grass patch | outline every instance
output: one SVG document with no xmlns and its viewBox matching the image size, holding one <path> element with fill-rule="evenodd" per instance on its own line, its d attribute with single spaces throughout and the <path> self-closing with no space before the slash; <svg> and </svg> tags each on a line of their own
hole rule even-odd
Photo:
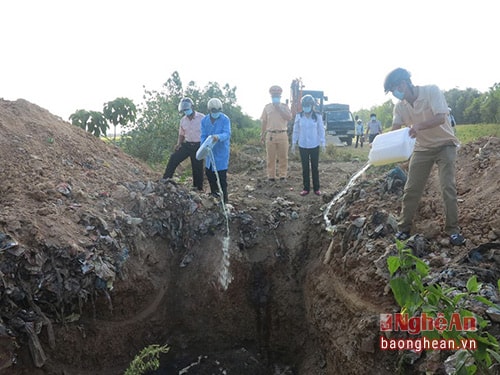
<svg viewBox="0 0 500 375">
<path fill-rule="evenodd" d="M 464 144 L 472 142 L 482 137 L 492 136 L 496 137 L 500 137 L 500 124 L 468 124 L 464 125 L 456 125 L 456 135 L 460 142 Z"/>
</svg>

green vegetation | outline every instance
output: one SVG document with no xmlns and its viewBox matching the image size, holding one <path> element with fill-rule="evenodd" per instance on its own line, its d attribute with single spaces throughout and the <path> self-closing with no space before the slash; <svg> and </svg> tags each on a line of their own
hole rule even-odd
<svg viewBox="0 0 500 375">
<path fill-rule="evenodd" d="M 127 131 L 127 137 L 122 137 L 119 144 L 129 154 L 145 161 L 152 166 L 160 164 L 165 164 L 177 141 L 180 116 L 177 107 L 182 97 L 186 96 L 191 98 L 194 103 L 195 110 L 202 113 L 207 113 L 207 103 L 210 98 L 215 97 L 220 98 L 223 103 L 223 111 L 231 120 L 232 133 L 231 138 L 232 144 L 247 143 L 253 140 L 258 140 L 260 129 L 259 122 L 242 113 L 240 106 L 236 104 L 236 87 L 231 88 L 228 84 L 221 87 L 216 82 L 210 82 L 203 88 L 199 88 L 192 80 L 185 88 L 178 73 L 174 72 L 164 85 L 160 91 L 145 90 L 144 98 L 145 102 L 138 107 L 138 118 L 135 124 L 130 124 L 124 127 Z"/>
<path fill-rule="evenodd" d="M 162 353 L 167 353 L 171 349 L 167 346 L 162 346 L 154 344 L 147 347 L 142 350 L 134 359 L 129 366 L 123 375 L 142 375 L 150 371 L 154 371 L 158 369 L 160 364 L 159 361 L 159 355 Z"/>
<path fill-rule="evenodd" d="M 495 363 L 500 363 L 500 353 L 498 340 L 486 330 L 489 322 L 467 308 L 478 302 L 497 309 L 500 307 L 479 294 L 482 284 L 478 282 L 476 276 L 472 276 L 467 282 L 465 290 L 461 291 L 443 284 L 433 283 L 429 277 L 430 267 L 423 261 L 411 253 L 411 249 L 406 248 L 405 243 L 396 240 L 398 255 L 388 257 L 387 262 L 390 275 L 390 286 L 397 303 L 401 308 L 401 314 L 407 314 L 410 318 L 424 315 L 433 319 L 444 318 L 443 322 L 451 322 L 458 312 L 461 320 L 467 317 L 475 318 L 477 330 L 457 329 L 456 325 L 447 325 L 445 330 L 422 330 L 421 335 L 429 339 L 439 339 L 454 340 L 457 346 L 460 346 L 464 339 L 475 340 L 477 349 L 465 348 L 460 351 L 455 366 L 456 374 L 461 375 L 484 374 L 489 373 Z M 500 290 L 500 280 L 497 286 Z"/>
<path fill-rule="evenodd" d="M 136 108 L 134 104 L 130 99 L 124 98 L 119 98 L 104 104 L 103 112 L 95 111 L 89 111 L 81 109 L 70 115 L 69 119 L 73 125 L 77 126 L 83 129 L 97 137 L 102 137 L 106 138 L 107 130 L 110 128 L 109 123 L 113 124 L 115 131 L 114 139 L 116 142 L 116 126 L 120 124 L 120 125 L 124 126 L 131 122 L 135 121 L 136 115 Z"/>
<path fill-rule="evenodd" d="M 464 144 L 469 143 L 478 139 L 478 138 L 490 136 L 500 137 L 500 124 L 477 124 L 473 125 L 460 125 L 456 126 L 456 135 L 460 142 Z"/>
</svg>

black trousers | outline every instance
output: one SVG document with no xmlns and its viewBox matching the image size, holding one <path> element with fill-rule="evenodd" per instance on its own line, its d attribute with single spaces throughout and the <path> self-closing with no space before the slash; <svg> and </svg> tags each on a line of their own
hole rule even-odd
<svg viewBox="0 0 500 375">
<path fill-rule="evenodd" d="M 217 184 L 217 177 L 214 171 L 208 168 L 205 168 L 207 179 L 209 183 L 211 194 L 219 194 L 219 188 Z M 224 202 L 228 202 L 227 183 L 227 170 L 221 170 L 217 171 L 218 175 L 219 175 L 219 179 L 223 195 Z"/>
<path fill-rule="evenodd" d="M 303 182 L 304 190 L 310 191 L 310 173 L 311 171 L 313 186 L 313 190 L 316 191 L 320 190 L 319 175 L 319 171 L 318 167 L 319 161 L 319 146 L 315 148 L 303 148 L 299 147 L 300 155 L 301 159 L 302 169 Z"/>
<path fill-rule="evenodd" d="M 167 164 L 163 177 L 164 179 L 173 177 L 175 171 L 179 164 L 185 160 L 189 157 L 191 160 L 192 174 L 193 182 L 193 186 L 199 190 L 203 190 L 203 160 L 196 160 L 196 153 L 200 145 L 200 142 L 184 142 L 179 149 L 172 153 Z"/>
<path fill-rule="evenodd" d="M 377 135 L 378 135 L 378 133 L 376 134 L 369 134 L 369 143 L 372 143 Z"/>
<path fill-rule="evenodd" d="M 356 139 L 355 148 L 359 147 L 358 146 L 358 142 L 360 142 L 361 147 L 363 147 L 364 137 L 363 135 L 356 135 Z"/>
</svg>

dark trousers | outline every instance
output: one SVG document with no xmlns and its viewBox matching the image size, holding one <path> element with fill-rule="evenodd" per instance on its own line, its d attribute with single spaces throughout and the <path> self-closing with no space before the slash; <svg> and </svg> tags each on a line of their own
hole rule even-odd
<svg viewBox="0 0 500 375">
<path fill-rule="evenodd" d="M 360 142 L 360 146 L 363 147 L 364 137 L 363 135 L 356 135 L 356 139 L 355 148 L 359 147 L 358 146 L 358 142 Z"/>
<path fill-rule="evenodd" d="M 214 171 L 208 168 L 205 168 L 207 179 L 209 183 L 210 189 L 212 194 L 219 194 L 219 188 L 217 184 L 217 177 Z M 217 171 L 218 175 L 219 175 L 219 179 L 223 195 L 224 202 L 228 202 L 227 183 L 227 170 L 221 170 Z"/>
<path fill-rule="evenodd" d="M 318 163 L 319 165 L 319 145 L 318 147 L 309 149 L 310 148 L 303 148 L 299 147 L 300 154 L 302 167 L 303 182 L 304 190 L 310 191 L 310 172 L 311 170 L 313 185 L 313 190 L 317 192 L 320 188 L 319 177 Z"/>
<path fill-rule="evenodd" d="M 369 143 L 372 143 L 377 135 L 378 135 L 378 133 L 376 134 L 369 134 Z"/>
<path fill-rule="evenodd" d="M 193 186 L 199 190 L 203 190 L 203 160 L 196 160 L 196 153 L 200 145 L 200 142 L 184 142 L 179 149 L 172 153 L 167 164 L 163 177 L 164 179 L 168 178 L 172 178 L 175 171 L 179 164 L 185 160 L 189 157 L 191 160 L 192 174 L 193 182 Z"/>
</svg>

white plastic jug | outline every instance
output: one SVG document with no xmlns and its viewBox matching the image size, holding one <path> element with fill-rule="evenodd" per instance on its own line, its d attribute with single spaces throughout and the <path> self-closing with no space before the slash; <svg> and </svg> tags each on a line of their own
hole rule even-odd
<svg viewBox="0 0 500 375">
<path fill-rule="evenodd" d="M 379 166 L 408 160 L 412 153 L 415 145 L 415 138 L 411 138 L 409 134 L 410 128 L 405 127 L 400 129 L 377 135 L 372 143 L 368 158 L 370 158 L 368 162 L 370 165 Z"/>
</svg>

